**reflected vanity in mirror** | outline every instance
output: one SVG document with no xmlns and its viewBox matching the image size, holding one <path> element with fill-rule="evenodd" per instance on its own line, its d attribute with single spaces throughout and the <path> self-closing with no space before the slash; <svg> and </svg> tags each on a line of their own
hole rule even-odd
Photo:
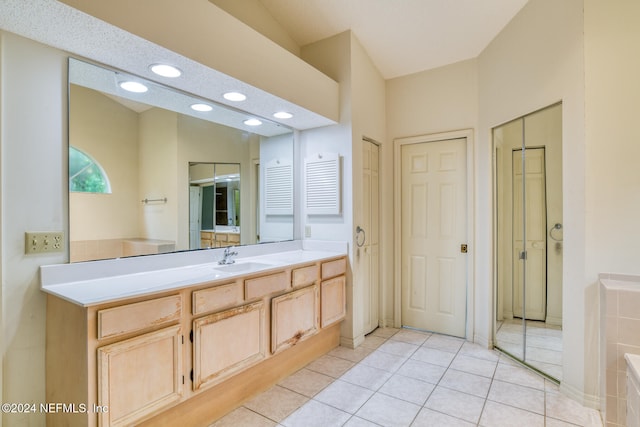
<svg viewBox="0 0 640 427">
<path fill-rule="evenodd" d="M 189 163 L 189 173 L 190 185 L 189 190 L 190 222 L 190 249 L 210 248 L 232 246 L 240 244 L 240 164 L 208 163 Z"/>
<path fill-rule="evenodd" d="M 562 277 L 563 273 L 562 168 L 562 104 L 556 104 L 497 127 L 493 129 L 495 241 L 495 339 L 496 347 L 553 379 L 562 381 Z"/>
<path fill-rule="evenodd" d="M 262 119 L 259 126 L 245 124 L 249 115 L 129 74 L 70 58 L 69 63 L 69 171 L 70 261 L 75 262 L 234 245 L 293 240 L 293 132 L 287 127 Z M 148 90 L 139 93 L 129 92 L 119 86 L 124 81 L 143 83 Z M 208 111 L 197 111 L 191 107 L 197 104 L 206 104 Z M 285 209 L 273 209 L 274 205 L 285 203 Z M 277 170 L 269 166 L 278 165 Z"/>
</svg>

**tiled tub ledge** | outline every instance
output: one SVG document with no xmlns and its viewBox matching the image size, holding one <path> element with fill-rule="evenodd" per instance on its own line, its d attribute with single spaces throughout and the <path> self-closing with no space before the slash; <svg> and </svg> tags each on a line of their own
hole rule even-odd
<svg viewBox="0 0 640 427">
<path fill-rule="evenodd" d="M 627 427 L 640 427 L 640 355 L 629 354 L 625 354 L 625 358 L 627 362 L 627 408 L 626 413 Z"/>
<path fill-rule="evenodd" d="M 211 249 L 136 257 L 95 261 L 79 263 L 42 266 L 40 270 L 41 290 L 81 306 L 88 306 L 132 297 L 141 296 L 188 286 L 205 280 L 230 279 L 235 276 L 250 273 L 246 271 L 227 271 L 218 263 L 223 257 L 225 248 Z M 320 260 L 346 254 L 347 246 L 345 242 L 299 240 L 293 241 L 234 247 L 232 251 L 237 251 L 238 255 L 233 257 L 236 263 L 262 263 L 265 269 L 274 268 Z"/>
<path fill-rule="evenodd" d="M 616 274 L 601 274 L 599 278 L 600 286 L 600 369 L 601 385 L 600 396 L 602 413 L 607 426 L 627 426 L 640 424 L 632 424 L 633 420 L 627 418 L 627 360 L 635 355 L 640 355 L 640 334 L 636 331 L 640 330 L 640 276 Z"/>
</svg>

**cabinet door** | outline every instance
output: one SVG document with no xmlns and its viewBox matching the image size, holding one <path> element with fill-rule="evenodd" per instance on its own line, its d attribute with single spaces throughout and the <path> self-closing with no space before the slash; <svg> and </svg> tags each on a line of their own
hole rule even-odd
<svg viewBox="0 0 640 427">
<path fill-rule="evenodd" d="M 193 325 L 193 386 L 195 390 L 218 383 L 222 380 L 260 361 L 265 358 L 265 310 L 263 301 L 254 303 L 217 313 L 194 320 Z"/>
<path fill-rule="evenodd" d="M 302 340 L 316 333 L 319 328 L 319 308 L 318 287 L 313 285 L 272 299 L 272 340 L 271 344 L 272 354 L 293 346 Z"/>
<path fill-rule="evenodd" d="M 108 408 L 108 412 L 99 413 L 100 426 L 120 426 L 131 425 L 181 399 L 183 391 L 181 331 L 179 326 L 173 326 L 120 342 L 98 348 L 98 404 Z"/>
<path fill-rule="evenodd" d="M 321 282 L 321 327 L 324 328 L 328 326 L 344 319 L 346 315 L 346 280 L 345 276 L 339 276 L 335 278 Z"/>
</svg>

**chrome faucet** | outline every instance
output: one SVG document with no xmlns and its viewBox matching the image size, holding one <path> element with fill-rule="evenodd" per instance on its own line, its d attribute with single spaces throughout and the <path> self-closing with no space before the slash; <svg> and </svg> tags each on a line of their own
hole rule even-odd
<svg viewBox="0 0 640 427">
<path fill-rule="evenodd" d="M 225 249 L 223 258 L 218 262 L 221 266 L 222 265 L 232 264 L 236 262 L 231 257 L 238 255 L 238 251 L 232 251 L 230 250 L 234 248 L 232 247 L 227 247 Z"/>
</svg>

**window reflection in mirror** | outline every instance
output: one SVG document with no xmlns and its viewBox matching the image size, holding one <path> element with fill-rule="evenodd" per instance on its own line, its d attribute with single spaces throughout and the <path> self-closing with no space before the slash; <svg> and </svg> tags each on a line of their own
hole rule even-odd
<svg viewBox="0 0 640 427">
<path fill-rule="evenodd" d="M 265 193 L 262 165 L 273 163 L 293 165 L 293 132 L 281 125 L 264 120 L 262 126 L 250 128 L 243 124 L 248 114 L 227 109 L 208 101 L 141 79 L 150 89 L 142 94 L 129 94 L 116 85 L 124 74 L 70 58 L 69 65 L 69 145 L 81 151 L 98 164 L 109 178 L 111 194 L 69 191 L 70 262 L 153 254 L 221 246 L 196 236 L 193 212 L 198 213 L 202 222 L 202 208 L 190 209 L 195 202 L 192 187 L 207 188 L 201 184 L 194 185 L 191 166 L 195 164 L 212 166 L 210 179 L 223 181 L 209 187 L 217 189 L 210 196 L 218 200 L 218 210 L 212 211 L 209 225 L 200 224 L 197 231 L 227 227 L 226 244 L 251 244 L 293 239 L 293 210 L 269 213 L 263 206 L 267 202 L 261 195 Z M 210 113 L 191 110 L 190 104 L 206 102 L 215 107 Z M 293 177 L 285 182 L 290 188 L 291 205 L 293 194 Z M 269 232 L 260 237 L 260 228 Z"/>
</svg>

